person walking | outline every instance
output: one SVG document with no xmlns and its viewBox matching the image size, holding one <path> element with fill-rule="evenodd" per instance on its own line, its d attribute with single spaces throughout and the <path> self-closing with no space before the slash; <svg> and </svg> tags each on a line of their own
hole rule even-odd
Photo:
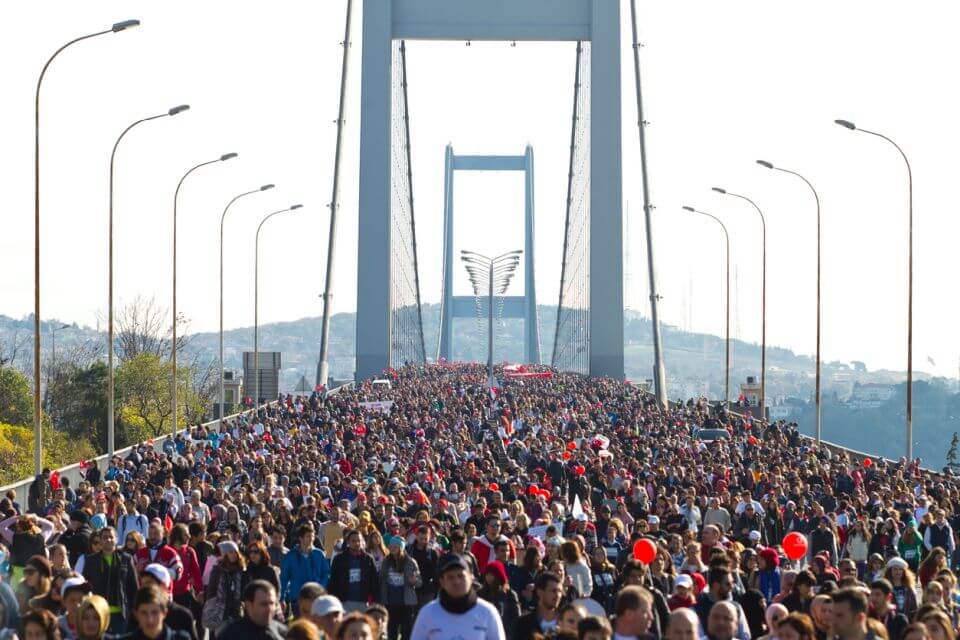
<svg viewBox="0 0 960 640">
<path fill-rule="evenodd" d="M 478 597 L 477 593 L 473 588 L 473 576 L 469 564 L 460 556 L 451 555 L 446 557 L 439 570 L 439 579 L 440 589 L 437 598 L 423 607 L 420 611 L 412 630 L 411 640 L 429 640 L 440 637 L 448 637 L 475 638 L 485 640 L 506 640 L 506 634 L 497 610 L 492 604 Z"/>
<path fill-rule="evenodd" d="M 419 568 L 415 560 L 406 553 L 404 540 L 399 536 L 393 536 L 388 542 L 389 554 L 383 561 L 380 572 L 380 601 L 386 606 L 388 613 L 388 640 L 397 640 L 400 636 L 405 640 L 411 637 L 414 613 L 418 602 L 416 590 L 422 583 Z"/>
</svg>

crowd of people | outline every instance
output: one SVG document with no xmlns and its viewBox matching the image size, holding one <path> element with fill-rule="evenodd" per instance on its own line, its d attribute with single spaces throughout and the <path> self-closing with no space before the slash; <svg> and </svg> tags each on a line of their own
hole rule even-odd
<svg viewBox="0 0 960 640">
<path fill-rule="evenodd" d="M 0 500 L 0 639 L 95 640 L 115 636 L 171 640 L 229 639 L 472 640 L 528 639 L 811 640 L 955 640 L 960 614 L 957 543 L 960 491 L 955 477 L 923 469 L 918 461 L 854 461 L 845 453 L 816 447 L 791 424 L 756 422 L 694 400 L 661 407 L 643 390 L 624 382 L 532 369 L 503 376 L 500 388 L 489 390 L 482 366 L 445 363 L 388 370 L 389 384 L 367 382 L 335 393 L 283 398 L 259 410 L 142 445 L 104 465 L 90 464 L 77 486 L 48 471 L 37 477 L 23 506 L 12 492 Z M 712 441 L 697 437 L 704 430 L 726 429 L 728 437 Z M 795 532 L 805 549 L 783 540 Z"/>
</svg>

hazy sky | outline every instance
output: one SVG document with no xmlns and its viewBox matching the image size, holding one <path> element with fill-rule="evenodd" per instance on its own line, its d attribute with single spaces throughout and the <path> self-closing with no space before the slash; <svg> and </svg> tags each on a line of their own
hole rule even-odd
<svg viewBox="0 0 960 640">
<path fill-rule="evenodd" d="M 912 160 L 915 179 L 915 367 L 955 377 L 960 354 L 957 240 L 960 230 L 952 187 L 960 129 L 955 71 L 960 49 L 955 33 L 960 11 L 956 3 L 702 1 L 639 2 L 648 151 L 663 321 L 722 334 L 722 243 L 716 224 L 679 210 L 691 204 L 728 220 L 738 276 L 736 307 L 740 338 L 759 341 L 760 221 L 747 204 L 710 193 L 713 185 L 752 196 L 768 215 L 768 342 L 811 354 L 814 344 L 815 212 L 811 195 L 800 180 L 753 164 L 760 157 L 807 175 L 820 192 L 823 216 L 823 351 L 826 359 L 865 360 L 871 367 L 905 368 L 907 173 L 897 151 L 879 139 L 833 126 L 834 118 L 846 118 L 896 139 Z M 181 191 L 179 307 L 197 331 L 217 329 L 217 238 L 220 212 L 232 195 L 274 181 L 279 188 L 237 204 L 227 220 L 226 325 L 252 325 L 253 234 L 261 215 L 302 200 L 304 210 L 271 220 L 261 236 L 261 323 L 320 315 L 326 240 L 345 2 L 36 1 L 2 4 L 0 162 L 5 194 L 2 207 L 0 312 L 18 317 L 33 311 L 32 127 L 34 86 L 43 61 L 63 42 L 127 18 L 140 18 L 142 27 L 78 44 L 53 62 L 42 92 L 43 316 L 94 325 L 106 308 L 108 158 L 115 138 L 131 121 L 189 102 L 190 112 L 144 124 L 126 137 L 118 153 L 116 196 L 116 288 L 119 305 L 142 293 L 169 307 L 171 287 L 171 217 L 174 186 L 186 168 L 233 150 L 241 157 L 194 173 Z M 574 43 L 409 43 L 408 48 L 414 186 L 423 300 L 439 300 L 444 144 L 452 141 L 458 153 L 520 154 L 529 142 L 536 155 L 537 285 L 541 303 L 557 304 L 573 81 Z M 521 246 L 521 175 L 460 174 L 457 185 L 457 246 L 490 253 Z M 361 4 L 358 0 L 350 82 L 334 312 L 355 309 Z M 633 274 L 626 300 L 645 310 L 647 291 L 628 3 L 623 3 L 623 68 L 624 198 L 631 208 L 629 248 Z"/>
</svg>

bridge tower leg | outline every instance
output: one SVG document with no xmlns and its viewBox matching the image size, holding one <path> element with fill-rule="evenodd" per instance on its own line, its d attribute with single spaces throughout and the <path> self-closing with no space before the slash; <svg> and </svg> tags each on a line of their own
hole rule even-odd
<svg viewBox="0 0 960 640">
<path fill-rule="evenodd" d="M 454 191 L 453 150 L 452 145 L 448 144 L 445 151 L 444 211 L 443 264 L 443 288 L 441 302 L 441 313 L 438 357 L 450 360 L 452 356 L 453 302 L 453 276 L 454 266 L 453 243 L 453 198 Z"/>
<path fill-rule="evenodd" d="M 356 379 L 375 377 L 390 364 L 391 342 L 391 193 L 392 17 L 393 2 L 378 3 L 374 6 L 365 1 L 363 10 L 362 49 L 360 172 L 358 266 L 357 279 L 358 288 L 356 325 Z"/>
<path fill-rule="evenodd" d="M 531 146 L 527 145 L 524 156 L 525 192 L 525 245 L 524 249 L 525 269 L 525 298 L 524 331 L 525 359 L 527 363 L 537 364 L 541 363 L 536 291 L 535 286 L 535 261 L 534 257 L 535 239 L 534 214 L 534 167 L 533 150 Z"/>
<path fill-rule="evenodd" d="M 607 376 L 622 380 L 624 376 L 623 240 L 621 143 L 620 18 L 619 3 L 600 0 L 592 2 L 591 66 L 590 71 L 591 130 L 590 255 L 590 284 L 589 288 L 590 328 L 589 373 L 593 376 Z"/>
</svg>

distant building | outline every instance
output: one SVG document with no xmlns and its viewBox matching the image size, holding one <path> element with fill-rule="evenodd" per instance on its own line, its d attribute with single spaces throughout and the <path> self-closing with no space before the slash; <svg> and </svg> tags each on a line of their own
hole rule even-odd
<svg viewBox="0 0 960 640">
<path fill-rule="evenodd" d="M 790 420 L 794 413 L 794 406 L 782 404 L 780 405 L 768 406 L 767 413 L 770 421 Z"/>
<path fill-rule="evenodd" d="M 881 407 L 889 401 L 895 394 L 895 389 L 893 385 L 874 383 L 866 383 L 864 384 L 855 384 L 853 390 L 846 403 L 850 408 L 859 409 L 873 409 Z"/>
</svg>

